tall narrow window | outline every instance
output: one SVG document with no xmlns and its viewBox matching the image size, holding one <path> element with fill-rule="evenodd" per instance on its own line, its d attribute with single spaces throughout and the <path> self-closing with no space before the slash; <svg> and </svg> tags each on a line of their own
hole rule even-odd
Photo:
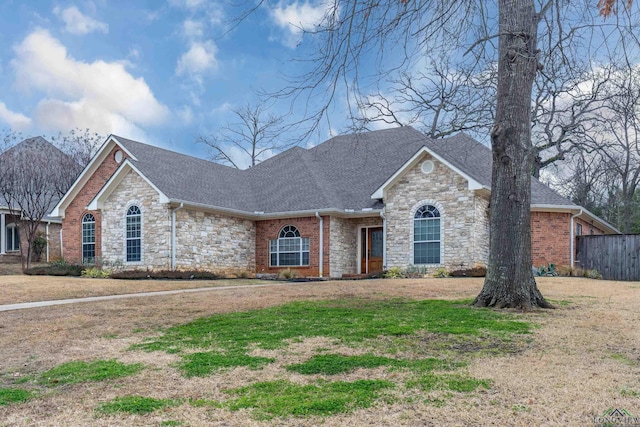
<svg viewBox="0 0 640 427">
<path fill-rule="evenodd" d="M 141 261 L 141 212 L 139 207 L 134 205 L 129 208 L 126 214 L 126 262 L 137 262 Z"/>
<path fill-rule="evenodd" d="M 309 266 L 309 253 L 310 243 L 309 238 L 302 238 L 296 227 L 289 225 L 280 230 L 278 239 L 270 240 L 270 266 Z"/>
<path fill-rule="evenodd" d="M 414 216 L 414 264 L 439 264 L 441 260 L 440 248 L 441 244 L 441 227 L 440 214 L 437 208 L 431 205 L 424 205 L 417 210 Z"/>
<path fill-rule="evenodd" d="M 95 262 L 95 218 L 92 214 L 88 213 L 83 216 L 82 223 L 82 260 L 83 264 L 91 264 Z"/>
<path fill-rule="evenodd" d="M 9 252 L 20 251 L 20 242 L 19 229 L 16 224 L 11 223 L 6 226 L 6 251 Z"/>
</svg>

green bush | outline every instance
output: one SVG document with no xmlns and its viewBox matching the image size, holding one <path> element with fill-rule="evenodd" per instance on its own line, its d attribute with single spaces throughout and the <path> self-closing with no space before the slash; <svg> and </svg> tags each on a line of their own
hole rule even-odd
<svg viewBox="0 0 640 427">
<path fill-rule="evenodd" d="M 45 236 L 42 232 L 38 232 L 34 239 L 32 243 L 32 249 L 35 256 L 36 261 L 40 261 L 42 257 L 46 250 L 47 244 L 47 240 Z"/>
<path fill-rule="evenodd" d="M 110 277 L 111 273 L 111 271 L 104 269 L 103 269 L 96 267 L 91 267 L 86 269 L 81 272 L 82 277 L 93 278 L 106 278 Z"/>
<path fill-rule="evenodd" d="M 384 272 L 384 277 L 387 278 L 401 278 L 406 277 L 404 272 L 402 268 L 398 267 L 392 267 L 390 268 Z"/>
</svg>

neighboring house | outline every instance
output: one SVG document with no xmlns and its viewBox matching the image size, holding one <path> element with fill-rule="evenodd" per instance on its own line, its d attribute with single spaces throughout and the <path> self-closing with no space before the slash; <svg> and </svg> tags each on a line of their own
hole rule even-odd
<svg viewBox="0 0 640 427">
<path fill-rule="evenodd" d="M 290 267 L 300 275 L 340 277 L 344 274 L 369 273 L 392 267 L 444 267 L 452 270 L 486 264 L 488 258 L 491 150 L 464 134 L 433 141 L 409 126 L 367 133 L 338 136 L 310 149 L 294 147 L 247 170 L 239 170 L 111 135 L 52 213 L 63 220 L 64 256 L 69 261 L 90 261 L 97 258 L 129 268 L 156 269 L 198 269 L 271 273 Z M 617 233 L 615 228 L 534 179 L 532 185 L 532 236 L 534 264 L 573 264 L 575 236 L 579 226 L 584 234 Z"/>
<path fill-rule="evenodd" d="M 20 246 L 28 247 L 25 234 L 21 229 L 21 224 L 29 220 L 28 215 L 20 211 L 18 203 L 9 203 L 0 192 L 0 262 L 20 262 Z M 34 137 L 22 141 L 0 155 L 0 168 L 2 163 L 17 153 L 21 153 L 28 160 L 30 152 L 44 153 L 53 163 L 61 156 L 66 155 L 42 137 Z M 61 235 L 62 222 L 60 218 L 56 218 L 46 215 L 42 220 L 37 230 L 47 239 L 47 249 L 43 261 L 50 261 L 62 257 L 62 248 Z M 59 198 L 55 198 L 53 205 L 48 207 L 48 212 L 59 202 Z"/>
</svg>

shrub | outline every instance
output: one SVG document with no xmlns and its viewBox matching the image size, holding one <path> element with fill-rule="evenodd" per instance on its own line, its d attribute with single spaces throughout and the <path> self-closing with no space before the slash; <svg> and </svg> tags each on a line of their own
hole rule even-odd
<svg viewBox="0 0 640 427">
<path fill-rule="evenodd" d="M 82 277 L 95 278 L 107 278 L 109 277 L 111 273 L 109 270 L 103 269 L 96 267 L 91 267 L 86 269 L 81 272 Z"/>
<path fill-rule="evenodd" d="M 409 265 L 404 271 L 405 277 L 412 278 L 419 278 L 428 277 L 429 272 L 429 268 L 424 266 L 419 266 Z"/>
<path fill-rule="evenodd" d="M 398 267 L 392 267 L 390 268 L 384 272 L 384 277 L 387 278 L 401 278 L 405 277 L 405 274 L 402 268 Z"/>
<path fill-rule="evenodd" d="M 296 272 L 292 270 L 289 268 L 281 270 L 278 274 L 278 279 L 288 280 L 296 278 L 297 276 Z"/>
<path fill-rule="evenodd" d="M 455 270 L 449 273 L 449 276 L 454 277 L 486 277 L 486 267 L 482 266 L 476 266 L 468 269 L 463 269 Z"/>
<path fill-rule="evenodd" d="M 85 267 L 81 265 L 62 263 L 58 262 L 58 263 L 49 265 L 49 266 L 29 268 L 24 271 L 24 274 L 31 275 L 39 275 L 62 276 L 69 276 L 80 277 Z"/>
<path fill-rule="evenodd" d="M 442 267 L 438 268 L 433 272 L 433 277 L 438 278 L 445 278 L 449 276 L 449 273 L 447 269 Z"/>
<path fill-rule="evenodd" d="M 593 269 L 589 270 L 585 270 L 584 273 L 584 277 L 586 277 L 592 279 L 602 279 L 602 276 L 600 272 L 596 269 Z"/>
<path fill-rule="evenodd" d="M 163 270 L 159 271 L 139 270 L 125 270 L 112 273 L 110 278 L 119 279 L 131 279 L 135 280 L 148 279 L 159 279 L 182 280 L 213 280 L 218 279 L 221 277 L 213 272 L 203 271 L 179 271 Z"/>
<path fill-rule="evenodd" d="M 32 249 L 35 256 L 36 261 L 40 261 L 44 252 L 45 252 L 47 245 L 47 240 L 45 236 L 42 232 L 38 232 L 34 238 L 32 244 Z"/>
</svg>

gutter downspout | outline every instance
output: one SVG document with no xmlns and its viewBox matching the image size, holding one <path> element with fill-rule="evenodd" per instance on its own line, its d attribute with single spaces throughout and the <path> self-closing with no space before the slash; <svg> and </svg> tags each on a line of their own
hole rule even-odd
<svg viewBox="0 0 640 427">
<path fill-rule="evenodd" d="M 45 229 L 46 231 L 46 243 L 47 241 L 46 250 L 46 262 L 49 263 L 50 261 L 49 241 L 49 228 L 50 222 L 47 222 L 46 225 Z"/>
<path fill-rule="evenodd" d="M 319 277 L 323 277 L 323 219 L 320 215 L 319 212 L 316 212 L 315 215 L 319 220 Z"/>
<path fill-rule="evenodd" d="M 383 269 L 386 270 L 387 268 L 387 259 L 386 261 L 387 255 L 386 247 L 387 231 L 387 222 L 385 214 L 385 209 L 384 206 L 380 213 L 380 217 L 382 218 L 383 222 Z"/>
<path fill-rule="evenodd" d="M 59 233 L 60 243 L 60 255 L 61 259 L 64 259 L 64 255 L 63 236 L 63 230 L 61 226 Z"/>
<path fill-rule="evenodd" d="M 574 215 L 571 216 L 570 223 L 571 230 L 570 231 L 570 267 L 574 269 L 575 259 L 575 235 L 574 218 L 578 217 L 578 216 L 582 215 L 584 209 L 580 208 L 579 212 Z"/>
<path fill-rule="evenodd" d="M 176 270 L 176 247 L 177 243 L 176 234 L 176 212 L 184 207 L 184 203 L 180 203 L 180 205 L 176 208 L 172 209 L 171 226 L 171 270 L 174 271 Z"/>
</svg>

